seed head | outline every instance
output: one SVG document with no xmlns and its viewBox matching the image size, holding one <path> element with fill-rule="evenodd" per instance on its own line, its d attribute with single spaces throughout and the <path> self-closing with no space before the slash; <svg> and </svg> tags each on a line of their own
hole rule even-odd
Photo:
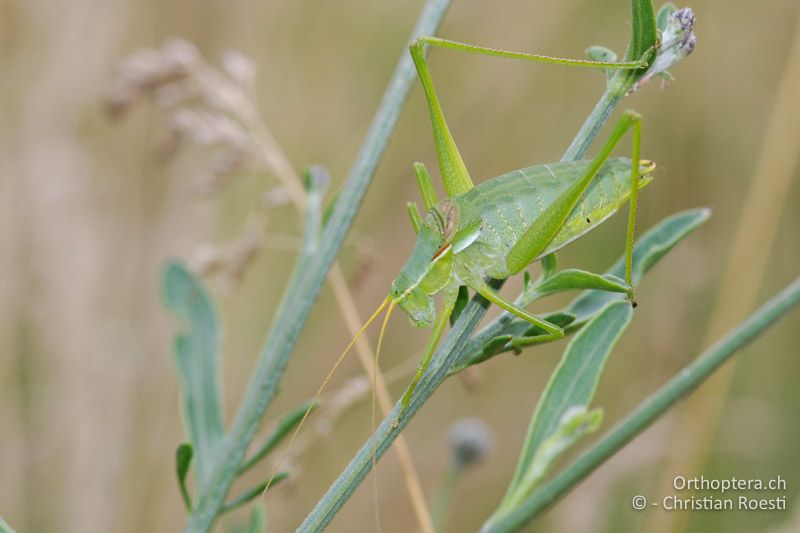
<svg viewBox="0 0 800 533">
<path fill-rule="evenodd" d="M 459 467 L 468 467 L 480 461 L 490 452 L 493 447 L 493 437 L 491 431 L 483 421 L 475 418 L 465 418 L 456 422 L 450 429 L 450 439 L 454 461 Z"/>
</svg>

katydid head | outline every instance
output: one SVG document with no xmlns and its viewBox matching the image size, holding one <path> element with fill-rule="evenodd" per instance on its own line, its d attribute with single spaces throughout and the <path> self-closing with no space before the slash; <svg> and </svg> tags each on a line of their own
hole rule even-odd
<svg viewBox="0 0 800 533">
<path fill-rule="evenodd" d="M 420 327 L 429 327 L 435 319 L 435 304 L 433 296 L 448 284 L 452 276 L 452 262 L 453 252 L 452 245 L 448 243 L 444 233 L 426 222 L 421 227 L 411 256 L 393 282 L 389 298 L 406 312 L 414 325 Z"/>
</svg>

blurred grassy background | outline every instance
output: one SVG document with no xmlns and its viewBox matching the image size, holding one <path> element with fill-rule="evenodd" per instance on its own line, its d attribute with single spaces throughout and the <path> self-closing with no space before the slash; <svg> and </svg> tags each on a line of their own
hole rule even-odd
<svg viewBox="0 0 800 533">
<path fill-rule="evenodd" d="M 258 68 L 258 100 L 267 123 L 296 166 L 324 163 L 338 184 L 348 169 L 422 2 L 294 1 L 4 0 L 0 5 L 0 298 L 0 514 L 20 531 L 177 531 L 184 512 L 173 473 L 174 448 L 183 438 L 175 380 L 169 357 L 173 325 L 157 294 L 159 267 L 167 256 L 189 257 L 199 244 L 232 238 L 264 180 L 245 176 L 217 199 L 199 201 L 188 193 L 191 179 L 208 161 L 203 150 L 188 150 L 167 166 L 156 159 L 152 145 L 164 119 L 157 109 L 142 107 L 117 125 L 104 116 L 100 103 L 115 65 L 129 52 L 178 36 L 194 42 L 213 61 L 230 47 L 251 56 Z M 664 260 L 641 287 L 635 320 L 609 364 L 595 402 L 606 409 L 606 429 L 699 352 L 731 234 L 742 208 L 800 9 L 797 1 L 696 0 L 698 51 L 673 71 L 678 80 L 661 91 L 655 82 L 626 101 L 645 116 L 643 155 L 658 162 L 657 180 L 644 192 L 638 227 L 644 229 L 676 210 L 703 205 L 713 208 L 714 218 Z M 497 60 L 436 50 L 431 66 L 453 132 L 476 181 L 536 162 L 557 160 L 603 89 L 598 73 Z M 796 313 L 743 353 L 707 469 L 673 474 L 767 478 L 779 474 L 788 480 L 790 511 L 779 513 L 693 513 L 689 531 L 755 531 L 790 519 L 800 484 L 800 396 L 797 392 L 799 330 Z M 406 432 L 426 491 L 436 486 L 448 456 L 445 427 L 461 416 L 482 417 L 495 432 L 496 449 L 460 486 L 448 530 L 473 531 L 493 509 L 509 481 L 532 408 L 564 344 L 499 358 L 480 368 L 473 388 L 456 379 L 445 385 Z M 411 248 L 413 234 L 406 220 L 404 201 L 418 198 L 410 163 L 419 159 L 434 167 L 434 155 L 421 92 L 416 88 L 341 257 L 364 316 L 376 306 Z M 454 2 L 440 35 L 497 47 L 576 56 L 593 43 L 624 49 L 629 25 L 628 1 Z M 670 449 L 674 417 L 666 417 L 603 468 L 540 521 L 540 531 L 635 531 L 647 517 L 628 508 L 633 494 L 652 495 Z M 261 256 L 239 288 L 214 291 L 225 318 L 225 392 L 229 414 L 234 409 L 291 267 L 293 254 L 272 249 Z M 272 531 L 286 531 L 300 521 L 370 432 L 369 406 L 364 403 L 337 422 L 333 431 L 301 457 L 299 478 L 266 498 Z M 271 418 L 310 396 L 348 339 L 329 290 L 325 290 L 302 336 Z M 761 301 L 797 275 L 800 186 L 795 183 L 780 225 Z M 601 270 L 622 252 L 624 217 L 618 217 L 560 255 L 561 264 Z M 414 530 L 415 525 L 396 460 L 390 453 L 379 467 L 383 525 L 386 532 Z M 388 369 L 417 353 L 427 336 L 397 314 L 392 321 L 381 366 Z M 331 531 L 372 530 L 370 481 L 358 491 L 333 524 Z M 269 232 L 298 234 L 297 218 L 288 208 L 271 214 Z M 360 372 L 353 356 L 337 375 L 337 385 Z M 785 138 L 783 150 L 798 150 L 799 138 Z M 224 522 L 226 529 L 245 516 L 239 511 Z M 401 378 L 392 391 L 397 398 L 407 378 Z"/>
</svg>

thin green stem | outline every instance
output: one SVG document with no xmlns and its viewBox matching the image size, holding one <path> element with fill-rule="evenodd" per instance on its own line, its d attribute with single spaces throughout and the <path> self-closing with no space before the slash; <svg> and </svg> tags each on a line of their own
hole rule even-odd
<svg viewBox="0 0 800 533">
<path fill-rule="evenodd" d="M 612 90 L 609 85 L 605 91 L 563 156 L 562 161 L 578 160 L 584 158 L 587 151 L 592 142 L 597 136 L 623 98 L 625 93 L 617 90 Z"/>
<path fill-rule="evenodd" d="M 800 303 L 800 278 L 799 277 L 747 319 L 700 355 L 696 360 L 681 371 L 659 390 L 644 401 L 637 409 L 614 428 L 601 440 L 569 466 L 561 471 L 553 480 L 542 487 L 500 522 L 485 527 L 483 531 L 498 533 L 518 530 L 567 493 L 602 464 L 653 423 L 678 401 L 698 387 L 739 350 L 747 345 Z"/>
<path fill-rule="evenodd" d="M 453 460 L 445 470 L 431 510 L 432 519 L 434 524 L 435 531 L 439 532 L 443 530 L 458 482 L 463 471 L 463 466 Z"/>
<path fill-rule="evenodd" d="M 322 235 L 319 247 L 312 253 L 303 253 L 298 260 L 261 352 L 258 362 L 233 422 L 215 462 L 212 466 L 205 489 L 198 496 L 196 506 L 187 523 L 186 531 L 199 532 L 210 530 L 221 508 L 246 452 L 277 389 L 290 355 L 345 236 L 351 225 L 397 122 L 415 78 L 415 68 L 404 49 L 401 57 L 375 116 Z M 427 0 L 411 36 L 412 40 L 420 36 L 436 33 L 451 0 Z"/>
</svg>

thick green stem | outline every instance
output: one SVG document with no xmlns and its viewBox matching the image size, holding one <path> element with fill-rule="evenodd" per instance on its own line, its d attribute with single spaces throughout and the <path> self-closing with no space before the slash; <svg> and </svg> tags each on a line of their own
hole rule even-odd
<svg viewBox="0 0 800 533">
<path fill-rule="evenodd" d="M 482 531 L 497 533 L 518 530 L 563 496 L 634 438 L 646 429 L 678 401 L 691 392 L 706 380 L 733 355 L 753 340 L 800 303 L 800 277 L 703 353 L 692 363 L 686 367 L 659 390 L 648 398 L 631 414 L 614 428 L 600 441 L 573 463 L 562 471 L 550 482 L 543 486 L 506 517 L 497 523 L 486 525 Z"/>
<path fill-rule="evenodd" d="M 290 355 L 345 236 L 351 225 L 397 122 L 415 77 L 415 71 L 408 53 L 404 50 L 376 114 L 370 129 L 338 198 L 333 212 L 316 249 L 311 253 L 307 250 L 299 257 L 292 276 L 272 324 L 257 365 L 216 462 L 212 466 L 206 487 L 198 496 L 197 503 L 186 527 L 186 531 L 208 531 L 212 526 L 234 479 L 248 447 L 277 389 Z M 451 0 L 427 0 L 411 36 L 412 40 L 422 35 L 435 34 Z"/>
</svg>

